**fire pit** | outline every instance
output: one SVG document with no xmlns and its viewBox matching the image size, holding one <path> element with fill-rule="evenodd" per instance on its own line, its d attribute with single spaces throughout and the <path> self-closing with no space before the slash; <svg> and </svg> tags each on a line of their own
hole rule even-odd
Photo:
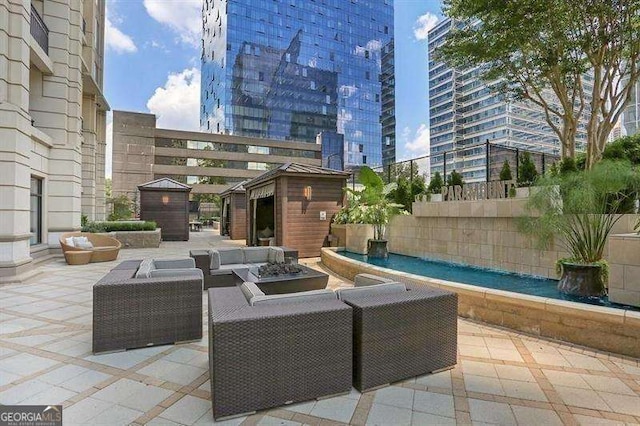
<svg viewBox="0 0 640 426">
<path fill-rule="evenodd" d="M 297 264 L 275 263 L 269 263 L 259 267 L 256 275 L 262 278 L 275 277 L 282 275 L 288 275 L 304 273 L 305 272 L 303 268 Z"/>
</svg>

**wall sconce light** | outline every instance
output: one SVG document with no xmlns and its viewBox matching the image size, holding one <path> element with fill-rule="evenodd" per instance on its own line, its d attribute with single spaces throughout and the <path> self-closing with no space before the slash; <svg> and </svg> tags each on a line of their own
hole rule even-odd
<svg viewBox="0 0 640 426">
<path fill-rule="evenodd" d="M 167 195 L 163 195 L 162 197 L 162 201 L 163 205 L 167 205 L 169 202 L 169 196 Z"/>
<path fill-rule="evenodd" d="M 305 187 L 304 188 L 303 193 L 305 200 L 310 201 L 311 201 L 312 197 L 312 188 L 311 186 L 307 186 Z"/>
</svg>

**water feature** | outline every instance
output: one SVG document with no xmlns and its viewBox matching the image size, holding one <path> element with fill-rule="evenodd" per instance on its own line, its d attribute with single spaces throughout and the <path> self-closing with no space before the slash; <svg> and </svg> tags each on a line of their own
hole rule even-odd
<svg viewBox="0 0 640 426">
<path fill-rule="evenodd" d="M 349 258 L 382 267 L 427 277 L 488 288 L 515 292 L 530 295 L 602 306 L 640 311 L 640 308 L 617 304 L 609 301 L 607 297 L 597 298 L 583 298 L 560 293 L 557 289 L 558 280 L 551 279 L 504 271 L 435 260 L 425 259 L 395 254 L 389 254 L 388 259 L 369 258 L 365 255 L 343 251 L 338 253 Z"/>
</svg>

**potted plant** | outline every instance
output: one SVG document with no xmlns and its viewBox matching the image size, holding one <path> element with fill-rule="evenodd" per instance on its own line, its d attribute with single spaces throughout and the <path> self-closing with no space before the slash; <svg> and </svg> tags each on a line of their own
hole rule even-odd
<svg viewBox="0 0 640 426">
<path fill-rule="evenodd" d="M 529 152 L 526 152 L 520 156 L 520 163 L 518 168 L 516 197 L 521 198 L 527 198 L 530 194 L 529 186 L 532 186 L 538 175 L 535 164 L 532 160 Z"/>
<path fill-rule="evenodd" d="M 427 194 L 431 194 L 430 195 L 429 201 L 442 201 L 442 197 L 441 190 L 444 183 L 440 172 L 436 171 L 429 183 L 427 190 Z"/>
<path fill-rule="evenodd" d="M 607 293 L 608 265 L 603 256 L 609 234 L 620 217 L 620 208 L 625 199 L 628 187 L 638 189 L 640 185 L 640 172 L 627 161 L 602 161 L 589 170 L 541 177 L 536 187 L 538 190 L 531 194 L 525 206 L 526 212 L 519 225 L 521 231 L 537 238 L 539 247 L 545 250 L 557 235 L 559 238 L 559 244 L 569 253 L 569 257 L 558 260 L 556 265 L 558 272 L 561 276 L 558 287 L 561 292 L 578 296 L 599 297 Z"/>
<path fill-rule="evenodd" d="M 402 209 L 403 205 L 395 203 L 390 200 L 392 192 L 396 189 L 396 183 L 391 183 L 385 185 L 381 177 L 370 168 L 365 166 L 360 169 L 359 174 L 359 179 L 364 188 L 359 190 L 355 190 L 347 188 L 347 192 L 351 195 L 354 206 L 352 208 L 352 214 L 363 222 L 373 225 L 373 238 L 368 240 L 367 245 L 367 255 L 374 258 L 384 258 L 388 257 L 388 249 L 385 234 L 386 227 L 392 215 L 407 212 Z"/>
</svg>

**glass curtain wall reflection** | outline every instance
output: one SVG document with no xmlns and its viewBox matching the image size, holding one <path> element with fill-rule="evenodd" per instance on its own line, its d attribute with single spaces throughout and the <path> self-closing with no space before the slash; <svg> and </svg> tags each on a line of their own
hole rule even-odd
<svg viewBox="0 0 640 426">
<path fill-rule="evenodd" d="M 203 6 L 202 78 L 201 93 L 201 129 L 209 132 L 276 139 L 314 142 L 320 132 L 335 132 L 344 136 L 344 162 L 348 165 L 381 165 L 385 146 L 385 162 L 395 158 L 395 127 L 393 53 L 393 0 L 362 1 L 342 0 L 204 0 Z"/>
</svg>

